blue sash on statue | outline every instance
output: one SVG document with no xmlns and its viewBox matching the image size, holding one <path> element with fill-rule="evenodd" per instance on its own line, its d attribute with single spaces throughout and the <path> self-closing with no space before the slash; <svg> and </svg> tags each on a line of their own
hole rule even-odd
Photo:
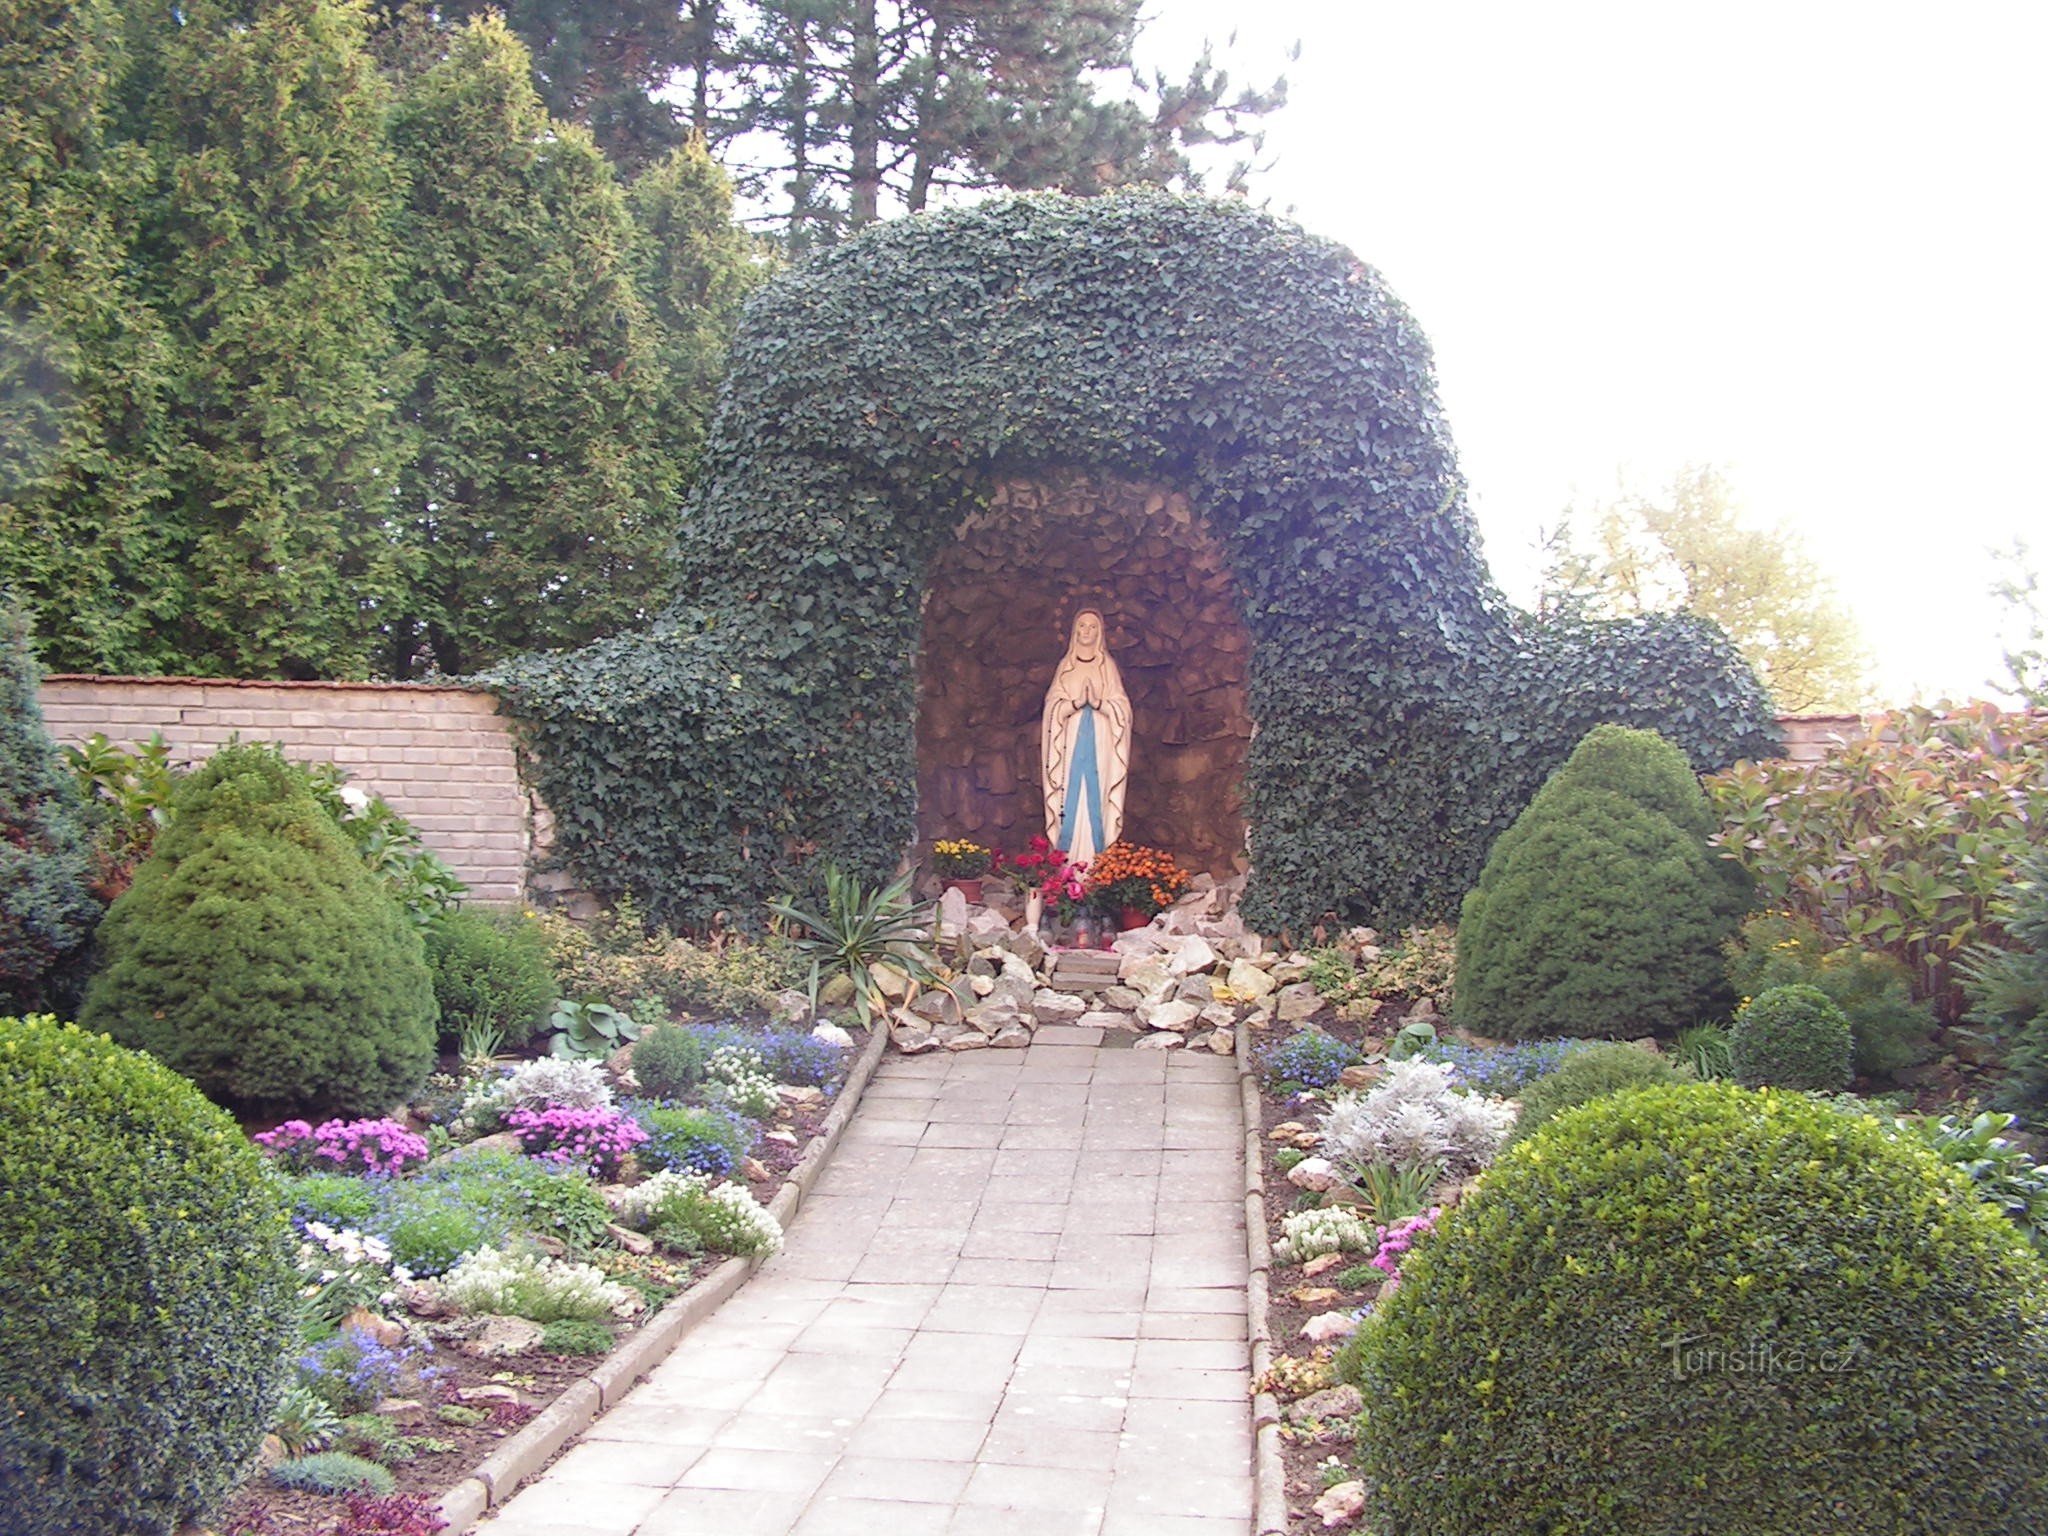
<svg viewBox="0 0 2048 1536">
<path fill-rule="evenodd" d="M 1065 804 L 1062 812 L 1059 845 L 1062 851 L 1072 851 L 1079 813 L 1085 810 L 1096 850 L 1100 851 L 1103 834 L 1102 790 L 1095 741 L 1095 708 L 1085 704 L 1080 710 L 1072 755 L 1069 764 Z"/>
</svg>

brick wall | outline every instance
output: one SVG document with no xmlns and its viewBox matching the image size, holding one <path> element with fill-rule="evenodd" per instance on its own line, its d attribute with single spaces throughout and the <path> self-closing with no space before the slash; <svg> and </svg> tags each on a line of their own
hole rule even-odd
<svg viewBox="0 0 2048 1536">
<path fill-rule="evenodd" d="M 1813 763 L 1823 760 L 1842 742 L 1859 739 L 1865 735 L 1864 718 L 1858 715 L 1805 715 L 1779 717 L 1777 723 L 1784 741 L 1783 758 L 1794 762 Z"/>
<path fill-rule="evenodd" d="M 96 732 L 128 748 L 161 733 L 177 763 L 195 763 L 231 737 L 277 742 L 294 761 L 335 763 L 348 771 L 350 782 L 383 797 L 464 880 L 477 903 L 513 903 L 525 898 L 536 826 L 545 826 L 545 814 L 522 787 L 508 726 L 491 693 L 458 687 L 406 684 L 293 683 L 60 676 L 45 678 L 38 697 L 55 740 L 77 745 Z"/>
</svg>

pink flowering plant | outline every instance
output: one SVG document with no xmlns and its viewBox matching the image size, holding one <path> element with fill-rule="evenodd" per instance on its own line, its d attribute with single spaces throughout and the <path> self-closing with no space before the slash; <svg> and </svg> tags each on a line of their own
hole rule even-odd
<svg viewBox="0 0 2048 1536">
<path fill-rule="evenodd" d="M 1441 1214 L 1441 1207 L 1431 1207 L 1427 1211 L 1394 1223 L 1381 1231 L 1378 1249 L 1369 1263 L 1389 1277 L 1380 1294 L 1383 1300 L 1399 1282 L 1402 1259 L 1415 1243 L 1434 1229 Z"/>
<path fill-rule="evenodd" d="M 552 1104 L 537 1108 L 518 1108 L 506 1115 L 506 1125 L 529 1155 L 551 1163 L 584 1169 L 594 1178 L 606 1179 L 616 1174 L 621 1159 L 649 1136 L 646 1130 L 630 1115 L 611 1107 L 577 1108 Z"/>
<path fill-rule="evenodd" d="M 425 1139 L 389 1117 L 351 1121 L 331 1119 L 316 1127 L 303 1120 L 291 1120 L 253 1138 L 287 1170 L 295 1173 L 320 1172 L 395 1176 L 426 1160 L 429 1148 Z"/>
</svg>

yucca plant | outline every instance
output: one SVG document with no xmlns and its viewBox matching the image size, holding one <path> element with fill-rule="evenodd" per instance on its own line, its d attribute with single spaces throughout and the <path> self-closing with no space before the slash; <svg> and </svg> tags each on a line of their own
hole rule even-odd
<svg viewBox="0 0 2048 1536">
<path fill-rule="evenodd" d="M 808 984 L 812 1013 L 816 1014 L 821 986 L 830 976 L 845 975 L 853 985 L 855 1006 L 864 1025 L 887 1012 L 888 1002 L 871 968 L 884 963 L 901 971 L 914 986 L 941 983 L 920 941 L 928 928 L 922 908 L 910 899 L 911 877 L 907 872 L 885 886 L 871 889 L 837 867 L 829 864 L 823 870 L 825 902 L 822 913 L 803 910 L 789 900 L 770 903 L 770 912 L 804 930 L 794 937 L 797 947 L 811 962 Z"/>
</svg>

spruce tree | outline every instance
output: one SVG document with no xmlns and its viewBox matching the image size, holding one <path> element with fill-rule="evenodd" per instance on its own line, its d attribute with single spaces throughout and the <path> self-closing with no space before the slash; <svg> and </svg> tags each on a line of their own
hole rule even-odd
<svg viewBox="0 0 2048 1536">
<path fill-rule="evenodd" d="M 0 600 L 0 1014 L 29 1012 L 43 1001 L 45 984 L 54 968 L 88 939 L 100 910 L 88 887 L 90 851 L 79 793 L 44 725 L 37 698 L 38 672 L 24 619 L 14 603 Z"/>
<path fill-rule="evenodd" d="M 406 181 L 398 234 L 405 261 L 397 311 L 404 338 L 423 365 L 405 406 L 419 449 L 401 480 L 403 517 L 416 579 L 394 624 L 390 671 L 403 677 L 429 663 L 450 674 L 475 670 L 516 649 L 574 644 L 639 621 L 664 593 L 668 525 L 678 470 L 649 426 L 664 389 L 648 316 L 634 283 L 634 229 L 612 170 L 585 130 L 550 120 L 532 87 L 526 48 L 493 15 L 469 22 L 452 38 L 446 58 L 411 82 L 393 114 L 392 137 Z"/>
<path fill-rule="evenodd" d="M 161 633 L 180 603 L 181 581 L 162 515 L 167 483 L 166 352 L 161 328 L 130 277 L 124 215 L 136 188 L 135 154 L 109 142 L 108 113 L 125 60 L 118 15 L 108 0 L 15 0 L 0 27 L 0 588 L 12 587 L 35 614 L 47 659 L 57 670 L 154 671 L 168 660 Z"/>
<path fill-rule="evenodd" d="M 173 516 L 192 595 L 174 631 L 178 668 L 206 674 L 299 677 L 364 675 L 395 576 L 388 520 L 403 440 L 392 409 L 403 385 L 390 330 L 392 164 L 383 140 L 384 86 L 365 48 L 366 16 L 356 0 L 191 0 L 145 34 L 153 47 L 135 77 L 136 131 L 154 154 L 157 180 L 141 233 L 152 299 L 173 337 L 176 386 Z"/>
</svg>

